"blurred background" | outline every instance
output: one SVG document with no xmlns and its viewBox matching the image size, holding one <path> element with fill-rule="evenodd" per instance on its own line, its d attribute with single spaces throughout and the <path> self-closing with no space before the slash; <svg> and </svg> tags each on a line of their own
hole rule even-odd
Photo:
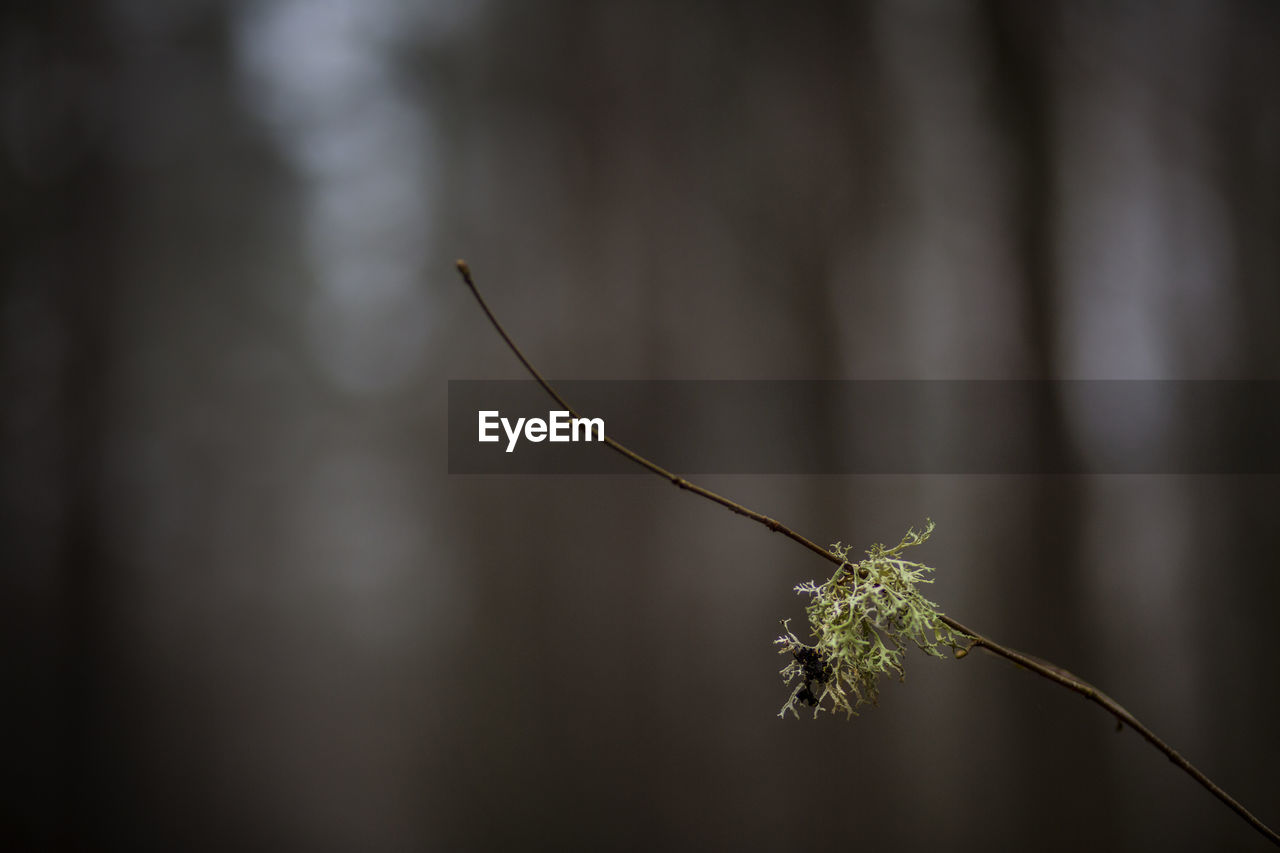
<svg viewBox="0 0 1280 853">
<path fill-rule="evenodd" d="M 545 374 L 566 379 L 1280 379 L 1280 7 L 1268 2 L 659 2 L 417 0 L 49 0 L 5 5 L 0 43 L 0 256 L 0 581 L 4 739 L 0 842 L 8 849 L 508 850 L 513 849 L 1017 849 L 1258 849 L 1261 837 L 1097 707 L 994 658 L 908 659 L 908 678 L 858 718 L 776 719 L 787 694 L 771 640 L 804 611 L 792 587 L 831 568 L 784 539 L 651 477 L 449 477 L 446 467 L 446 380 L 523 378 L 451 268 L 465 256 L 499 315 Z M 932 517 L 939 527 L 920 557 L 940 569 L 930 595 L 961 622 L 1092 679 L 1274 827 L 1280 822 L 1280 655 L 1271 637 L 1279 588 L 1276 477 L 709 477 L 705 483 L 817 540 L 871 545 Z M 1140 444 L 1177 419 L 1113 425 L 1046 391 L 1039 411 L 1046 454 L 1120 429 Z M 823 441 L 840 442 L 841 424 L 800 411 Z"/>
</svg>

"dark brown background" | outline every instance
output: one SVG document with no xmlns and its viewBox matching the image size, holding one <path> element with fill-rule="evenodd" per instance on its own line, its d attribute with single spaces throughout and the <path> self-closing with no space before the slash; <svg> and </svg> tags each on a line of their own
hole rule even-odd
<svg viewBox="0 0 1280 853">
<path fill-rule="evenodd" d="M 802 614 L 792 587 L 829 567 L 747 521 L 647 478 L 450 478 L 446 472 L 446 379 L 522 378 L 451 269 L 463 255 L 512 331 L 549 375 L 583 379 L 1280 379 L 1280 14 L 1272 2 L 1002 3 L 509 2 L 52 0 L 5 5 L 2 34 L 0 540 L 5 741 L 2 842 L 17 848 L 392 850 L 629 849 L 1253 849 L 1255 834 L 1137 738 L 1079 699 L 994 659 L 909 660 L 909 678 L 856 720 L 779 721 L 778 620 Z M 824 542 L 893 540 L 929 515 L 939 526 L 923 557 L 940 569 L 932 596 L 961 621 L 1093 679 L 1273 824 L 1280 820 L 1279 655 L 1273 641 L 1279 485 L 1274 477 L 712 477 L 705 483 Z M 1047 393 L 1036 408 L 1046 453 L 1109 425 Z M 804 413 L 836 445 L 837 412 Z"/>
</svg>

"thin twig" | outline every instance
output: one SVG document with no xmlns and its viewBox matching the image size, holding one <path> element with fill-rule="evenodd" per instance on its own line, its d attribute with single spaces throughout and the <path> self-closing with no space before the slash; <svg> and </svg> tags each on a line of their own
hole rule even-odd
<svg viewBox="0 0 1280 853">
<path fill-rule="evenodd" d="M 1118 724 L 1128 725 L 1190 776 L 1274 844 L 1280 845 L 1280 836 L 1142 723 L 1121 705 L 1097 688 L 1066 670 L 995 642 L 946 615 L 939 615 L 942 622 L 971 640 L 969 647 L 956 653 L 956 657 L 964 657 L 972 648 L 979 647 L 1081 695 L 1099 705 L 1116 718 Z M 660 466 L 605 435 L 604 442 L 608 447 L 640 466 L 668 480 L 679 488 L 692 492 L 783 535 L 837 565 L 844 563 L 841 558 L 780 522 L 697 485 Z M 458 260 L 456 264 L 458 271 L 492 324 L 511 350 L 542 388 L 573 418 L 581 417 L 544 378 L 523 354 L 496 318 L 476 286 L 466 261 Z"/>
</svg>

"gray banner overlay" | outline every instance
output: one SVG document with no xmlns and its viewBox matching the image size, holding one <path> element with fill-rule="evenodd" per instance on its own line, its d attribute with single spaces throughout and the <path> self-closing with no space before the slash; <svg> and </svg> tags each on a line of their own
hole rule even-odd
<svg viewBox="0 0 1280 853">
<path fill-rule="evenodd" d="M 603 418 L 607 435 L 679 474 L 1280 474 L 1280 381 L 567 381 L 551 383 L 584 418 Z M 547 420 L 559 408 L 534 381 L 449 381 L 449 470 L 451 474 L 636 474 L 644 472 L 598 442 L 533 442 L 522 431 L 511 451 L 508 433 L 493 419 L 496 442 L 478 442 L 480 411 L 494 411 L 513 428 L 519 418 Z"/>
</svg>

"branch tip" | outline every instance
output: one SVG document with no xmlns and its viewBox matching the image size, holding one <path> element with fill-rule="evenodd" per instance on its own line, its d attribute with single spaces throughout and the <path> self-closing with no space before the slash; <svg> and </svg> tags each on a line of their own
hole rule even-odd
<svg viewBox="0 0 1280 853">
<path fill-rule="evenodd" d="M 455 263 L 456 268 L 461 275 L 465 283 L 470 286 L 473 286 L 470 269 L 466 261 L 462 259 L 458 259 Z"/>
</svg>

